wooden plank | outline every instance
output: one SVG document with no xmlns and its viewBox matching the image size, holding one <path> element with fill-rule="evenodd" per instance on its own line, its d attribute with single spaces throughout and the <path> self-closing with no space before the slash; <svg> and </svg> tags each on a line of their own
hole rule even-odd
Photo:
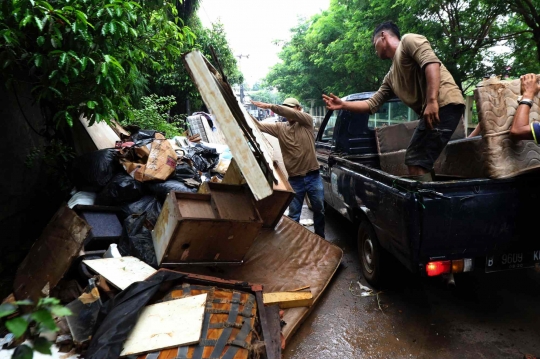
<svg viewBox="0 0 540 359">
<path fill-rule="evenodd" d="M 219 120 L 220 128 L 227 140 L 227 143 L 256 199 L 259 200 L 272 194 L 272 188 L 269 183 L 267 178 L 248 143 L 245 136 L 249 136 L 239 124 L 224 97 L 221 89 L 214 76 L 210 71 L 204 58 L 199 51 L 192 51 L 184 56 L 184 61 L 193 80 L 197 86 L 206 105 Z M 245 116 L 247 114 L 246 110 L 237 105 Z M 262 134 L 257 129 L 253 131 L 259 134 L 262 138 Z M 246 121 L 252 121 L 248 115 Z M 251 127 L 256 127 L 252 123 Z"/>
<path fill-rule="evenodd" d="M 78 118 L 83 125 L 98 149 L 114 148 L 116 141 L 120 141 L 119 137 L 107 123 L 103 121 L 98 123 L 97 122 L 90 126 L 87 118 L 82 115 Z"/>
<path fill-rule="evenodd" d="M 30 299 L 36 303 L 40 297 L 49 295 L 49 290 L 55 287 L 71 265 L 72 261 L 78 256 L 91 227 L 72 210 L 66 206 L 62 206 L 53 217 L 18 268 L 14 282 L 14 294 L 17 300 Z"/>
<path fill-rule="evenodd" d="M 114 258 L 108 258 L 89 260 L 83 260 L 83 263 L 102 276 L 116 288 L 123 290 L 133 283 L 135 282 L 144 280 L 156 272 L 156 270 L 150 266 L 136 258 L 127 256 L 128 257 Z"/>
<path fill-rule="evenodd" d="M 233 157 L 231 161 L 231 162 L 224 176 L 222 183 L 225 184 L 237 185 L 241 185 L 246 183 L 245 179 L 235 159 Z"/>
<path fill-rule="evenodd" d="M 263 302 L 262 294 L 259 291 L 255 293 L 256 297 L 259 315 L 261 322 L 261 326 L 266 349 L 267 357 L 269 359 L 281 359 L 281 334 L 279 310 L 279 306 L 273 305 L 266 307 Z M 276 326 L 276 312 L 277 314 L 277 329 Z"/>
<path fill-rule="evenodd" d="M 312 305 L 313 301 L 313 297 L 311 292 L 275 292 L 271 293 L 263 293 L 263 300 L 265 305 L 278 304 L 281 309 L 300 307 L 308 307 Z"/>
<path fill-rule="evenodd" d="M 206 292 L 203 294 L 169 301 L 147 306 L 142 312 L 136 324 L 125 343 L 120 356 L 125 356 L 150 352 L 162 349 L 170 348 L 197 343 L 200 339 L 207 296 Z"/>
</svg>

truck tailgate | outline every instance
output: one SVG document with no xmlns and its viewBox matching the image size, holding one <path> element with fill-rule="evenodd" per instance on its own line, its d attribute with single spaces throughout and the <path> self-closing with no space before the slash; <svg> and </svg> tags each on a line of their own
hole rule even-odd
<svg viewBox="0 0 540 359">
<path fill-rule="evenodd" d="M 237 266 L 218 266 L 214 267 L 190 266 L 181 266 L 176 269 L 186 272 L 209 275 L 226 279 L 245 281 L 256 284 L 263 284 L 265 292 L 286 291 L 309 285 L 313 296 L 313 305 L 309 307 L 303 307 L 286 309 L 283 320 L 287 323 L 283 328 L 283 334 L 287 340 L 307 316 L 327 286 L 340 264 L 343 254 L 340 248 L 316 235 L 302 226 L 286 217 L 284 215 L 274 230 L 263 228 L 245 257 L 243 265 Z"/>
</svg>

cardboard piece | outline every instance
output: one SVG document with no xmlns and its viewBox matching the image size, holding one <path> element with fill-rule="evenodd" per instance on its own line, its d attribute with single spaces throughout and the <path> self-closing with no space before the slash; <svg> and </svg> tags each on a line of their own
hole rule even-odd
<svg viewBox="0 0 540 359">
<path fill-rule="evenodd" d="M 162 134 L 156 132 L 155 138 L 151 143 L 146 146 L 139 147 L 135 149 L 135 153 L 141 159 L 137 162 L 124 159 L 120 161 L 127 173 L 137 180 L 141 182 L 157 180 L 166 180 L 174 171 L 176 167 L 177 155 L 170 143 Z"/>
<path fill-rule="evenodd" d="M 169 348 L 196 343 L 200 340 L 207 294 L 203 294 L 164 302 L 148 306 L 142 311 L 136 324 L 125 343 L 120 356 L 125 356 L 144 353 Z"/>
<path fill-rule="evenodd" d="M 133 283 L 135 282 L 144 280 L 156 272 L 156 270 L 145 263 L 134 257 L 126 256 L 127 257 L 115 258 L 108 258 L 88 260 L 83 260 L 83 263 L 102 276 L 116 288 L 123 290 Z"/>
<path fill-rule="evenodd" d="M 49 295 L 49 290 L 55 287 L 71 265 L 72 261 L 78 256 L 91 227 L 72 210 L 66 206 L 62 206 L 53 217 L 18 268 L 14 282 L 14 294 L 17 300 L 30 299 L 36 303 L 42 297 Z"/>
</svg>

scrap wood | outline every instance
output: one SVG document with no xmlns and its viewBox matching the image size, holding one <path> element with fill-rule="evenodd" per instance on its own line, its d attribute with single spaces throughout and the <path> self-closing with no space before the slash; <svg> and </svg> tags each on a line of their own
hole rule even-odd
<svg viewBox="0 0 540 359">
<path fill-rule="evenodd" d="M 311 287 L 309 285 L 301 287 L 291 290 L 291 292 L 301 291 L 302 290 L 308 289 Z"/>
<path fill-rule="evenodd" d="M 162 349 L 177 347 L 197 343 L 200 341 L 207 296 L 207 292 L 199 295 L 178 299 L 168 301 L 147 306 L 143 310 L 129 336 L 124 344 L 124 347 L 120 356 L 125 356 L 155 351 Z"/>
<path fill-rule="evenodd" d="M 91 125 L 89 120 L 82 114 L 79 118 L 80 122 L 82 123 L 98 150 L 110 148 L 115 148 L 116 142 L 121 140 L 120 138 L 110 126 L 104 121 L 96 122 Z"/>
<path fill-rule="evenodd" d="M 94 271 L 104 277 L 110 284 L 119 289 L 123 290 L 133 283 L 138 281 L 142 281 L 155 273 L 155 269 L 135 257 L 125 256 L 127 257 L 115 258 L 108 258 L 88 260 L 83 260 L 84 265 L 85 264 Z"/>
<path fill-rule="evenodd" d="M 271 293 L 263 293 L 263 301 L 265 305 L 278 304 L 280 308 L 284 309 L 287 308 L 304 307 L 308 307 L 312 305 L 313 301 L 313 297 L 311 292 L 275 292 Z"/>
<path fill-rule="evenodd" d="M 184 62 L 189 73 L 198 88 L 205 103 L 219 119 L 220 128 L 227 139 L 231 152 L 236 159 L 249 186 L 258 201 L 272 194 L 272 189 L 271 185 L 275 180 L 273 172 L 273 163 L 262 139 L 262 134 L 252 122 L 244 108 L 240 107 L 229 84 L 222 78 L 199 51 L 192 51 L 184 56 Z"/>
<path fill-rule="evenodd" d="M 91 227 L 72 210 L 63 205 L 56 213 L 32 247 L 24 260 L 20 265 L 17 271 L 14 282 L 14 294 L 16 299 L 21 300 L 29 298 L 36 303 L 40 297 L 48 295 L 49 289 L 54 288 L 69 268 L 72 262 L 78 255 L 89 232 Z"/>
</svg>

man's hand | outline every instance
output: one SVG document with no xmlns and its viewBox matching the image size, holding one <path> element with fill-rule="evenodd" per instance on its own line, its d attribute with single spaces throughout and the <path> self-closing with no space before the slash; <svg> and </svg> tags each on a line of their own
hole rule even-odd
<svg viewBox="0 0 540 359">
<path fill-rule="evenodd" d="M 328 96 L 324 94 L 322 96 L 323 100 L 326 104 L 326 108 L 330 110 L 338 110 L 342 109 L 344 105 L 342 100 L 333 94 L 331 92 L 329 96 Z"/>
<path fill-rule="evenodd" d="M 423 118 L 429 130 L 433 129 L 434 125 L 436 125 L 440 122 L 439 115 L 439 106 L 437 101 L 432 101 L 428 102 L 425 109 L 423 113 Z"/>
<path fill-rule="evenodd" d="M 538 82 L 537 77 L 535 74 L 531 73 L 527 74 L 520 77 L 521 81 L 521 94 L 522 94 L 524 98 L 530 99 L 532 100 L 540 90 L 540 85 Z"/>
<path fill-rule="evenodd" d="M 255 105 L 257 107 L 265 109 L 271 109 L 271 104 L 251 100 L 251 103 Z"/>
</svg>

